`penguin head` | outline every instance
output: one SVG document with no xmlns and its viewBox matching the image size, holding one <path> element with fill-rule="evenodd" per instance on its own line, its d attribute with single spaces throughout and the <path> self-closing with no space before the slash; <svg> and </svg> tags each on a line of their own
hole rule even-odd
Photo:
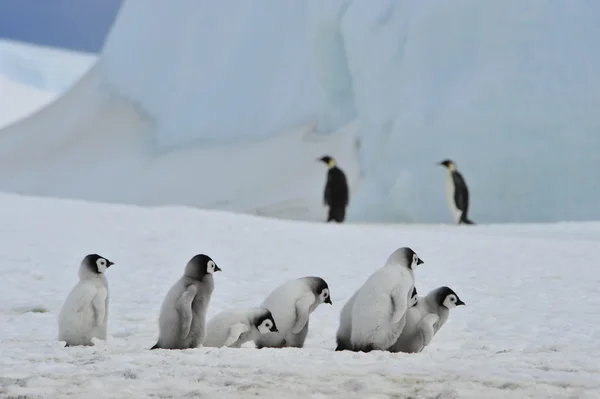
<svg viewBox="0 0 600 399">
<path fill-rule="evenodd" d="M 417 306 L 418 298 L 416 287 L 413 287 L 413 292 L 412 290 L 411 298 L 409 303 L 409 307 Z"/>
<path fill-rule="evenodd" d="M 103 257 L 97 254 L 89 254 L 83 259 L 83 263 L 95 273 L 100 274 L 104 273 L 110 266 L 114 265 L 114 263 Z"/>
<path fill-rule="evenodd" d="M 445 167 L 450 170 L 454 170 L 456 169 L 456 165 L 455 164 L 452 160 L 448 159 L 447 159 L 443 161 L 438 164 L 441 165 Z"/>
<path fill-rule="evenodd" d="M 267 309 L 263 309 L 264 311 L 260 315 L 254 322 L 255 325 L 261 334 L 266 334 L 270 332 L 278 332 L 276 324 L 271 312 Z"/>
<path fill-rule="evenodd" d="M 325 280 L 319 277 L 314 277 L 310 276 L 308 277 L 304 277 L 300 279 L 307 282 L 312 291 L 314 295 L 318 297 L 318 304 L 325 303 L 332 304 L 330 291 L 328 285 Z"/>
<path fill-rule="evenodd" d="M 437 289 L 436 296 L 436 303 L 440 306 L 446 307 L 447 309 L 451 309 L 462 305 L 466 305 L 452 289 L 448 287 L 444 286 Z"/>
<path fill-rule="evenodd" d="M 189 261 L 186 266 L 184 274 L 189 277 L 199 280 L 203 278 L 206 274 L 211 275 L 216 272 L 221 270 L 212 259 L 208 256 L 204 254 L 198 254 L 193 257 Z"/>
<path fill-rule="evenodd" d="M 329 169 L 330 168 L 334 167 L 336 163 L 334 158 L 327 155 L 324 156 L 318 159 L 319 161 L 323 162 L 328 165 Z"/>
<path fill-rule="evenodd" d="M 322 289 L 319 295 L 319 302 L 322 303 L 327 303 L 331 305 L 332 305 L 332 300 L 331 302 L 329 288 L 327 287 Z"/>
<path fill-rule="evenodd" d="M 407 267 L 411 270 L 415 270 L 417 266 L 423 264 L 424 262 L 411 248 L 407 247 L 401 247 L 394 251 L 388 258 L 385 265 L 393 265 Z"/>
</svg>

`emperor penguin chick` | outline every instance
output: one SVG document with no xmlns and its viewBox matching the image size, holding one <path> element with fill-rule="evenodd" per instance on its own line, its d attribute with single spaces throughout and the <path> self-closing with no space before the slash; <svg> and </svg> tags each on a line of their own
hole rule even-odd
<svg viewBox="0 0 600 399">
<path fill-rule="evenodd" d="M 450 309 L 460 306 L 465 304 L 451 288 L 443 286 L 430 291 L 425 297 L 419 297 L 416 305 L 407 311 L 407 319 L 406 324 L 395 344 L 390 347 L 388 351 L 395 352 L 416 353 L 421 352 L 424 348 L 430 344 L 434 336 L 446 322 L 449 316 Z"/>
<path fill-rule="evenodd" d="M 309 328 L 309 315 L 322 303 L 332 304 L 328 285 L 322 278 L 309 276 L 291 280 L 279 286 L 268 295 L 259 307 L 270 309 L 279 331 L 263 334 L 254 340 L 256 348 L 271 347 L 275 348 L 288 347 L 303 347 Z"/>
<path fill-rule="evenodd" d="M 207 329 L 207 334 L 203 346 L 206 347 L 224 347 L 240 348 L 243 343 L 256 339 L 262 334 L 266 334 L 272 332 L 278 332 L 276 324 L 270 311 L 264 308 L 251 308 L 247 309 L 232 309 L 221 312 L 215 316 L 208 322 Z"/>
<path fill-rule="evenodd" d="M 197 254 L 186 264 L 183 276 L 176 282 L 168 292 L 162 304 L 159 319 L 159 335 L 158 342 L 150 349 L 181 349 L 196 348 L 203 344 L 206 332 L 206 313 L 214 287 L 213 273 L 221 270 L 209 256 L 202 254 Z"/>
<path fill-rule="evenodd" d="M 351 344 L 352 350 L 367 352 L 374 350 L 387 350 L 398 338 L 406 322 L 405 314 L 409 306 L 414 287 L 414 271 L 417 266 L 424 263 L 412 249 L 407 247 L 402 247 L 393 252 L 386 261 L 385 265 L 372 274 L 358 291 L 352 307 Z"/>
<path fill-rule="evenodd" d="M 352 307 L 359 291 L 356 291 L 350 299 L 345 304 L 340 314 L 340 324 L 336 336 L 336 340 L 337 344 L 336 351 L 351 350 L 352 347 L 350 338 L 352 326 Z M 413 287 L 413 290 L 409 304 L 409 308 L 415 306 L 417 303 L 417 294 L 416 287 Z"/>
<path fill-rule="evenodd" d="M 67 297 L 60 311 L 58 318 L 59 333 L 58 337 L 59 341 L 65 341 L 67 346 L 93 346 L 92 338 L 106 340 L 109 300 L 108 283 L 104 273 L 114 263 L 97 254 L 88 254 L 82 261 L 79 268 L 79 280 Z"/>
</svg>

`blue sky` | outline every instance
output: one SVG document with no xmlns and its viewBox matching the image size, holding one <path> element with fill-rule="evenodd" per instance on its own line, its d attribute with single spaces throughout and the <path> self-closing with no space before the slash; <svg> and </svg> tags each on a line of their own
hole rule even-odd
<svg viewBox="0 0 600 399">
<path fill-rule="evenodd" d="M 4 38 L 89 52 L 96 52 L 100 51 L 121 4 L 123 0 L 0 0 L 0 39 Z"/>
</svg>

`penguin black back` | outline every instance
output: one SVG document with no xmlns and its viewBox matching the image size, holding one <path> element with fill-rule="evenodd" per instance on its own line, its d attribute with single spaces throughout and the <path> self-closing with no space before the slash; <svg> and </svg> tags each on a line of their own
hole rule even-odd
<svg viewBox="0 0 600 399">
<path fill-rule="evenodd" d="M 455 206 L 461 213 L 458 223 L 465 224 L 475 224 L 468 218 L 469 204 L 469 190 L 465 180 L 461 173 L 457 169 L 455 164 L 451 159 L 447 159 L 439 163 L 439 164 L 447 168 L 450 174 L 452 180 L 452 184 L 454 188 L 453 197 L 452 199 Z"/>
<path fill-rule="evenodd" d="M 329 166 L 324 193 L 324 204 L 329 207 L 329 213 L 327 222 L 334 221 L 342 223 L 345 219 L 346 208 L 349 202 L 349 190 L 346 175 L 336 164 L 335 160 L 331 156 L 325 155 L 318 160 L 325 163 Z"/>
</svg>

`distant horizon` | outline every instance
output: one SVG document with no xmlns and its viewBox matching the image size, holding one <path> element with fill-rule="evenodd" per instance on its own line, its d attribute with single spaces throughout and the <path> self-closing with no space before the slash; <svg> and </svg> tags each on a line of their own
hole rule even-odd
<svg viewBox="0 0 600 399">
<path fill-rule="evenodd" d="M 1 0 L 0 5 L 0 39 L 8 39 L 33 44 L 60 48 L 91 53 L 100 53 L 111 27 L 115 20 L 123 0 L 46 0 L 42 2 L 35 0 Z"/>
</svg>

